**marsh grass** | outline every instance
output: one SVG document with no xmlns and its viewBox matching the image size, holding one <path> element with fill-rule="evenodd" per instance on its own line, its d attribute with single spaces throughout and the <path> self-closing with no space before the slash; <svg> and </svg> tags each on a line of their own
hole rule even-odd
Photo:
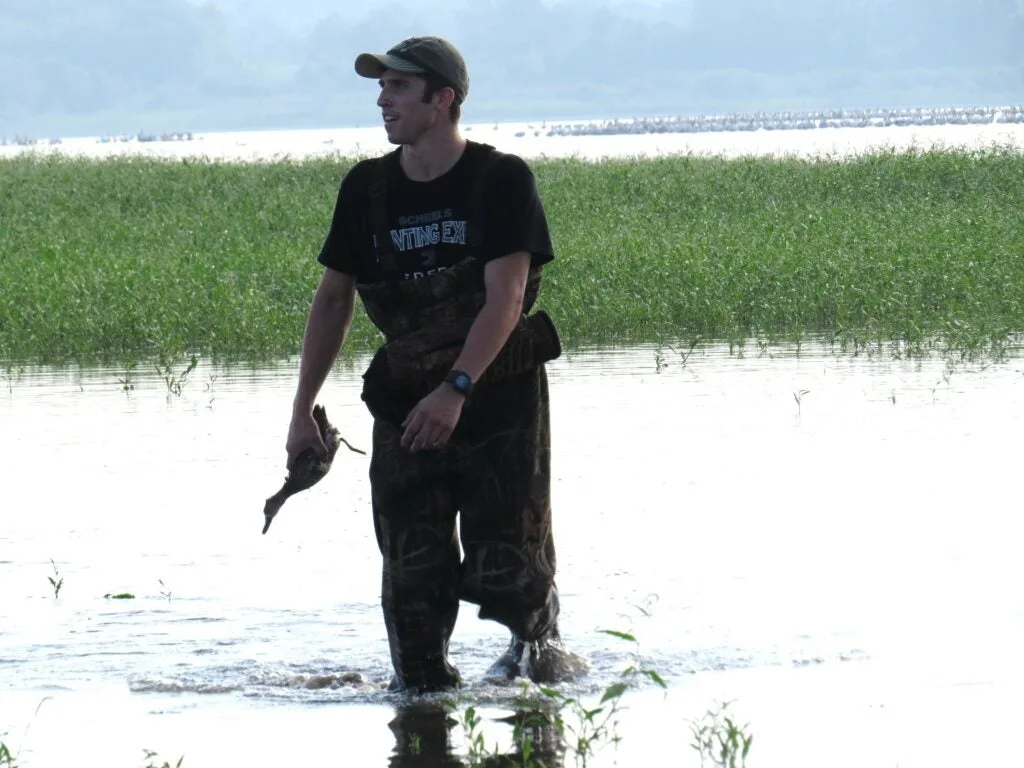
<svg viewBox="0 0 1024 768">
<path fill-rule="evenodd" d="M 680 157 L 606 160 L 549 159 L 532 162 L 547 210 L 558 259 L 546 271 L 541 303 L 556 320 L 568 347 L 650 341 L 687 344 L 696 339 L 773 343 L 824 335 L 845 349 L 897 338 L 912 352 L 932 348 L 971 353 L 999 348 L 1010 332 L 1024 328 L 1024 155 L 995 147 L 977 151 L 884 151 L 850 159 Z M 52 362 L 101 360 L 129 367 L 131 361 L 204 355 L 217 359 L 269 360 L 297 354 L 310 299 L 321 271 L 315 259 L 326 233 L 339 182 L 351 159 L 281 160 L 257 164 L 129 158 L 96 161 L 44 156 L 0 160 L 0 360 Z M 348 347 L 368 351 L 378 335 L 358 310 Z"/>
<path fill-rule="evenodd" d="M 900 338 L 915 346 L 936 342 L 952 349 L 985 346 L 1021 326 L 1024 231 L 1024 156 L 993 148 L 982 152 L 884 152 L 845 161 L 834 160 L 682 158 L 610 162 L 592 169 L 581 162 L 543 168 L 556 243 L 566 268 L 550 271 L 546 286 L 557 315 L 579 340 L 606 336 L 688 338 L 794 340 L 820 332 L 852 345 L 875 339 Z"/>
</svg>

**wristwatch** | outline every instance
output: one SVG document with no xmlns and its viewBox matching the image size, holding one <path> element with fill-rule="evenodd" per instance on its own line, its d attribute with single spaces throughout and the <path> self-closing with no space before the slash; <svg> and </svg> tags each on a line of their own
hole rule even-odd
<svg viewBox="0 0 1024 768">
<path fill-rule="evenodd" d="M 471 377 L 466 373 L 459 370 L 453 369 L 446 375 L 444 380 L 457 392 L 467 397 L 471 394 L 474 385 Z"/>
</svg>

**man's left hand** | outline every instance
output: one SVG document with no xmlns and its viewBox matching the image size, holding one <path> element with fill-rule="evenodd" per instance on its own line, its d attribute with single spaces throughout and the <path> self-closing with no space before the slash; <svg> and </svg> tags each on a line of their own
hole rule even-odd
<svg viewBox="0 0 1024 768">
<path fill-rule="evenodd" d="M 406 417 L 402 424 L 405 429 L 401 441 L 402 446 L 408 448 L 413 452 L 440 448 L 446 443 L 457 425 L 465 399 L 463 395 L 456 392 L 447 384 L 441 384 L 438 388 L 419 401 Z"/>
</svg>

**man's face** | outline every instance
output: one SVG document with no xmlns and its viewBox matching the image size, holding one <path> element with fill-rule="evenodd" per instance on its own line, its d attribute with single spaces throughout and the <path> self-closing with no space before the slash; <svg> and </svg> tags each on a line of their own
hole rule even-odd
<svg viewBox="0 0 1024 768">
<path fill-rule="evenodd" d="M 436 124 L 440 115 L 438 107 L 439 93 L 434 94 L 429 101 L 424 102 L 423 97 L 426 87 L 426 82 L 424 78 L 387 69 L 379 80 L 380 94 L 376 104 L 381 108 L 388 140 L 393 144 L 413 144 Z"/>
</svg>

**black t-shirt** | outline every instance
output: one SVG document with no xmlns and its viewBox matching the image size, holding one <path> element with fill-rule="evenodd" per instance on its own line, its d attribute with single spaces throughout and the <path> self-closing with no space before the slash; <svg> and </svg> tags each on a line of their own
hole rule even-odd
<svg viewBox="0 0 1024 768">
<path fill-rule="evenodd" d="M 386 163 L 388 224 L 391 241 L 387 250 L 395 254 L 396 266 L 404 279 L 417 279 L 445 269 L 474 254 L 483 263 L 518 251 L 530 252 L 533 266 L 543 265 L 554 258 L 547 221 L 531 168 L 515 154 L 503 154 L 490 163 L 482 186 L 475 185 L 490 147 L 469 140 L 461 157 L 447 173 L 429 182 L 410 181 L 399 164 L 400 149 L 379 158 L 361 161 L 347 173 L 341 184 L 332 221 L 318 260 L 324 266 L 354 276 L 359 283 L 377 282 L 384 277 L 376 257 L 383 250 L 376 247 L 370 211 L 370 186 L 377 178 L 379 163 Z M 476 208 L 483 221 L 472 222 L 470 199 L 475 189 L 479 189 L 482 198 Z M 474 253 L 469 238 L 470 227 L 481 226 L 479 249 Z"/>
</svg>

